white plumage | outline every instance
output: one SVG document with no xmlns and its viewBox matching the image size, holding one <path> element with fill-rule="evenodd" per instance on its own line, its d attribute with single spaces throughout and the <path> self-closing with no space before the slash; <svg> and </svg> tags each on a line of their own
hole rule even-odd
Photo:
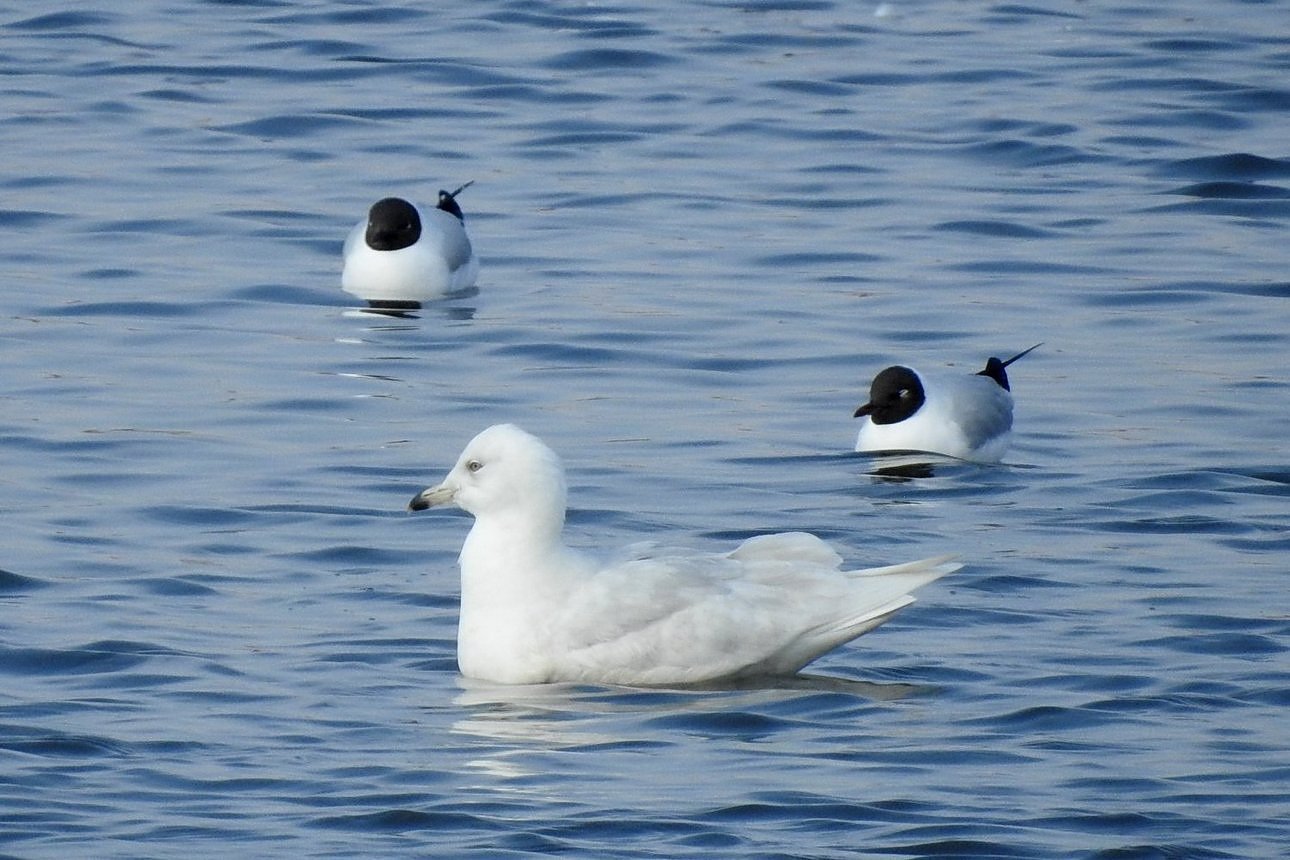
<svg viewBox="0 0 1290 860">
<path fill-rule="evenodd" d="M 909 592 L 959 568 L 948 556 L 865 570 L 841 570 L 842 558 L 818 537 L 798 532 L 753 537 L 724 555 L 635 544 L 605 564 L 564 544 L 562 537 L 566 506 L 566 486 L 561 461 L 542 441 L 511 424 L 488 427 L 469 443 L 445 481 L 416 495 L 409 506 L 415 510 L 453 502 L 476 517 L 460 553 L 461 583 L 458 660 L 463 675 L 503 683 L 574 681 L 651 685 L 692 683 L 739 677 L 793 673 L 827 651 L 878 626 L 913 600 Z"/>
<path fill-rule="evenodd" d="M 869 400 L 855 411 L 855 416 L 863 419 L 854 449 L 865 452 L 902 451 L 928 452 L 983 462 L 998 462 L 1011 444 L 1014 403 L 1005 368 L 1040 345 L 1036 345 L 1005 361 L 991 357 L 985 369 L 975 374 L 926 373 L 901 365 L 885 368 L 871 383 Z"/>
<path fill-rule="evenodd" d="M 465 229 L 464 218 L 455 198 L 468 184 L 454 192 L 440 191 L 437 207 L 419 207 L 399 197 L 385 198 L 372 205 L 367 219 L 359 222 L 349 234 L 343 248 L 342 289 L 366 301 L 374 308 L 407 309 L 419 307 L 421 303 L 465 290 L 474 285 L 478 275 L 479 263 Z"/>
</svg>

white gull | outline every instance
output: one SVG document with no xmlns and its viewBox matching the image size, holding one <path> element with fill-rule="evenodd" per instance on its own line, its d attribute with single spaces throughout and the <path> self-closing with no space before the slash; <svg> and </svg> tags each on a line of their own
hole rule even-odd
<svg viewBox="0 0 1290 860">
<path fill-rule="evenodd" d="M 564 544 L 562 536 L 566 510 L 566 483 L 560 459 L 544 442 L 509 423 L 482 430 L 467 446 L 443 482 L 418 494 L 408 506 L 414 510 L 455 503 L 476 518 L 460 552 L 461 596 L 457 661 L 464 676 L 503 683 L 593 682 L 638 685 L 688 684 L 743 677 L 791 674 L 832 649 L 884 623 L 914 599 L 909 592 L 961 567 L 948 556 L 861 570 L 841 570 L 842 558 L 821 539 L 798 531 L 753 537 L 723 555 L 634 544 L 607 565 Z"/>
</svg>

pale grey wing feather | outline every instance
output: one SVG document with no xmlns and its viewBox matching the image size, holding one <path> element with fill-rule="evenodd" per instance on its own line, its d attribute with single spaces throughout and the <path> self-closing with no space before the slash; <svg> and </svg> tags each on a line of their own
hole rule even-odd
<svg viewBox="0 0 1290 860">
<path fill-rule="evenodd" d="M 365 219 L 358 222 L 351 230 L 348 234 L 344 243 L 342 251 L 342 257 L 347 257 L 358 244 L 365 241 L 367 221 Z"/>
<path fill-rule="evenodd" d="M 973 375 L 956 379 L 947 391 L 950 397 L 949 412 L 960 427 L 970 447 L 977 448 L 990 438 L 1009 431 L 1012 426 L 1012 399 L 1010 394 L 987 377 Z"/>
<path fill-rule="evenodd" d="M 434 229 L 437 234 L 441 253 L 450 270 L 456 270 L 467 264 L 473 253 L 473 249 L 462 223 L 454 216 L 437 208 L 427 212 L 423 222 L 423 229 Z"/>
<path fill-rule="evenodd" d="M 944 558 L 861 571 L 838 571 L 836 553 L 816 537 L 799 533 L 756 537 L 728 555 L 700 554 L 655 547 L 655 553 L 602 570 L 575 595 L 552 629 L 562 630 L 563 647 L 572 663 L 587 665 L 589 677 L 612 665 L 638 683 L 649 683 L 651 678 L 698 681 L 740 675 L 796 671 L 820 654 L 881 624 L 914 599 L 907 592 L 958 568 Z M 637 555 L 646 548 L 635 545 Z"/>
<path fill-rule="evenodd" d="M 802 532 L 787 532 L 754 537 L 746 540 L 727 556 L 733 559 L 750 562 L 780 561 L 838 569 L 844 560 L 833 548 L 817 536 Z"/>
</svg>

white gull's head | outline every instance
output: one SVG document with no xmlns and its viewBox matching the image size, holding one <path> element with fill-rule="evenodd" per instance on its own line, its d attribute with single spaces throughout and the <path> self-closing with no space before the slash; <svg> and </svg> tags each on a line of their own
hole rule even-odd
<svg viewBox="0 0 1290 860">
<path fill-rule="evenodd" d="M 558 456 L 542 441 L 513 424 L 498 424 L 483 430 L 468 443 L 453 468 L 441 483 L 418 494 L 408 506 L 414 511 L 440 505 L 454 504 L 479 518 L 513 515 L 548 518 L 555 516 L 562 525 L 566 504 L 566 485 L 563 467 Z"/>
</svg>

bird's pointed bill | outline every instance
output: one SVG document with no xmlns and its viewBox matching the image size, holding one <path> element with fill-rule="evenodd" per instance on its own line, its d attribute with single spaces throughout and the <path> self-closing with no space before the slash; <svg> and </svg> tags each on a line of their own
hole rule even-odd
<svg viewBox="0 0 1290 860">
<path fill-rule="evenodd" d="M 414 497 L 409 504 L 409 510 L 416 511 L 424 510 L 433 507 L 452 503 L 457 489 L 445 483 L 426 489 Z"/>
</svg>

